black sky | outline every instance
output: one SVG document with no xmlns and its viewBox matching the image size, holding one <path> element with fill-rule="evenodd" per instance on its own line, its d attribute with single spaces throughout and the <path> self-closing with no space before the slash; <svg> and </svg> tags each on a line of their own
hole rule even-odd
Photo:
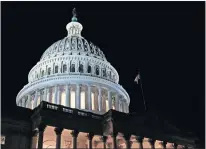
<svg viewBox="0 0 206 149">
<path fill-rule="evenodd" d="M 44 51 L 53 43 L 67 35 L 66 25 L 70 20 L 72 15 L 71 10 L 76 7 L 79 21 L 83 26 L 82 35 L 88 40 L 99 46 L 106 56 L 107 60 L 115 67 L 119 74 L 120 78 L 120 84 L 126 89 L 129 94 L 131 99 L 130 112 L 138 112 L 143 110 L 143 103 L 138 93 L 139 87 L 133 82 L 138 69 L 141 69 L 141 75 L 144 91 L 146 101 L 150 108 L 157 109 L 162 113 L 171 117 L 175 122 L 178 127 L 194 132 L 203 137 L 204 137 L 205 116 L 204 114 L 205 104 L 204 102 L 205 96 L 205 19 L 204 2 L 2 2 L 2 7 L 1 11 L 2 17 L 2 35 L 2 108 L 4 113 L 10 110 L 15 114 L 16 101 L 16 95 L 28 82 L 28 74 L 30 70 L 39 60 Z"/>
</svg>

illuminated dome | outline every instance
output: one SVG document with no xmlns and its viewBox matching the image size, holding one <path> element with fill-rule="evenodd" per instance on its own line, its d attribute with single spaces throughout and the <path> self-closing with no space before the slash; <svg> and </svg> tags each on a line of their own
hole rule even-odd
<svg viewBox="0 0 206 149">
<path fill-rule="evenodd" d="M 127 113 L 129 112 L 128 108 L 130 100 L 129 96 L 127 93 L 119 83 L 119 75 L 115 69 L 106 59 L 104 54 L 98 47 L 81 36 L 81 32 L 83 27 L 77 20 L 76 13 L 74 10 L 72 20 L 66 27 L 68 33 L 67 37 L 60 40 L 51 45 L 43 54 L 40 60 L 30 71 L 28 77 L 28 84 L 18 93 L 16 101 L 18 106 L 20 106 L 33 109 L 39 105 L 41 101 L 45 101 L 56 104 L 60 104 L 67 107 L 75 108 L 96 113 L 102 114 L 106 112 L 110 109 L 115 109 L 115 110 Z"/>
</svg>

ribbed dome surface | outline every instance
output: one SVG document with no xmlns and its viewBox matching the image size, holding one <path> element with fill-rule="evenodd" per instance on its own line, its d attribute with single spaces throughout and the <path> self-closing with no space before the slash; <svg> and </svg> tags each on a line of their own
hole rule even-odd
<svg viewBox="0 0 206 149">
<path fill-rule="evenodd" d="M 106 61 L 106 59 L 102 51 L 96 46 L 93 43 L 89 42 L 84 38 L 80 36 L 76 36 L 72 35 L 74 36 L 68 36 L 64 38 L 63 39 L 56 42 L 49 47 L 44 53 L 41 58 L 41 61 L 47 59 L 60 56 L 73 55 L 81 55 L 88 56 L 100 59 Z"/>
</svg>

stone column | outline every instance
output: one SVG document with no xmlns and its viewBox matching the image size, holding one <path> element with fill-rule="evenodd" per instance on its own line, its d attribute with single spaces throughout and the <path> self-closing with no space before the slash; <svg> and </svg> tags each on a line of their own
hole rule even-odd
<svg viewBox="0 0 206 149">
<path fill-rule="evenodd" d="M 143 139 L 145 138 L 138 136 L 137 135 L 136 139 L 139 144 L 139 149 L 143 149 Z"/>
<path fill-rule="evenodd" d="M 125 103 L 125 110 L 127 114 L 129 112 L 128 108 L 128 104 L 126 100 Z"/>
<path fill-rule="evenodd" d="M 58 89 L 57 84 L 54 89 L 54 104 L 57 104 L 57 98 L 58 94 L 57 96 Z"/>
<path fill-rule="evenodd" d="M 38 107 L 37 106 L 38 95 L 38 91 L 36 89 L 35 93 L 34 104 L 34 108 Z"/>
<path fill-rule="evenodd" d="M 119 111 L 119 95 L 120 94 L 116 93 L 115 100 L 115 110 L 118 111 Z"/>
<path fill-rule="evenodd" d="M 149 139 L 148 141 L 150 144 L 151 145 L 151 149 L 155 149 L 155 140 L 153 139 Z"/>
<path fill-rule="evenodd" d="M 119 98 L 119 111 L 122 112 L 123 112 L 122 105 L 123 103 L 121 98 Z"/>
<path fill-rule="evenodd" d="M 27 108 L 30 108 L 31 110 L 31 95 L 29 93 L 28 97 Z"/>
<path fill-rule="evenodd" d="M 73 149 L 77 149 L 77 140 L 78 134 L 79 132 L 75 130 L 74 129 L 71 133 L 72 137 Z"/>
<path fill-rule="evenodd" d="M 78 83 L 76 86 L 75 101 L 75 105 L 76 103 L 75 108 L 80 109 L 80 101 L 81 103 L 80 98 L 80 86 Z"/>
<path fill-rule="evenodd" d="M 125 101 L 124 103 L 124 99 L 122 99 L 122 106 L 121 104 L 122 108 L 122 112 L 125 112 L 124 105 Z"/>
<path fill-rule="evenodd" d="M 31 149 L 36 149 L 37 147 L 37 140 L 38 142 L 37 138 L 38 132 L 39 131 L 35 130 L 32 132 L 31 145 L 30 143 Z"/>
<path fill-rule="evenodd" d="M 114 133 L 112 137 L 113 139 L 113 149 L 117 149 L 117 140 L 116 142 L 117 133 L 115 133 L 115 135 Z"/>
<path fill-rule="evenodd" d="M 174 149 L 177 149 L 178 144 L 174 143 L 173 145 Z"/>
<path fill-rule="evenodd" d="M 102 136 L 103 145 L 103 149 L 106 149 L 107 136 Z"/>
<path fill-rule="evenodd" d="M 70 90 L 69 85 L 66 85 L 66 89 L 65 87 L 66 93 L 66 98 L 65 96 L 66 100 L 65 98 L 66 104 L 67 105 L 65 106 L 70 107 Z"/>
<path fill-rule="evenodd" d="M 98 107 L 99 111 L 102 111 L 102 97 L 101 88 L 99 86 L 98 91 Z"/>
<path fill-rule="evenodd" d="M 56 149 L 61 149 L 61 134 L 63 130 L 62 128 L 55 128 L 54 130 L 56 134 Z"/>
<path fill-rule="evenodd" d="M 47 93 L 48 91 L 46 87 L 44 89 L 44 94 L 43 101 L 46 101 L 47 99 Z"/>
<path fill-rule="evenodd" d="M 162 141 L 161 144 L 162 148 L 165 149 L 166 149 L 166 146 L 167 142 L 166 141 Z"/>
<path fill-rule="evenodd" d="M 92 149 L 92 141 L 94 134 L 90 133 L 86 135 L 88 136 L 87 137 L 89 142 L 89 149 Z"/>
<path fill-rule="evenodd" d="M 61 90 L 60 86 L 58 86 L 57 95 L 57 104 L 61 105 L 61 97 L 60 99 L 61 95 Z"/>
<path fill-rule="evenodd" d="M 43 147 L 43 141 L 44 131 L 46 127 L 47 126 L 42 125 L 44 126 L 39 126 L 38 131 L 39 134 L 38 139 L 38 149 L 42 149 Z"/>
<path fill-rule="evenodd" d="M 131 148 L 130 139 L 131 135 L 129 134 L 128 134 L 124 135 L 124 136 L 126 143 L 126 149 L 130 149 Z"/>
<path fill-rule="evenodd" d="M 46 101 L 49 102 L 50 93 L 50 89 L 48 88 L 47 88 Z"/>
<path fill-rule="evenodd" d="M 20 106 L 25 107 L 25 98 L 24 97 L 20 100 L 22 100 L 22 105 Z"/>
<path fill-rule="evenodd" d="M 89 85 L 87 86 L 88 90 L 88 104 L 89 110 L 92 110 L 92 106 L 91 95 L 91 86 Z"/>
<path fill-rule="evenodd" d="M 109 110 L 112 109 L 112 102 L 111 95 L 111 91 L 108 91 L 108 100 Z"/>
</svg>

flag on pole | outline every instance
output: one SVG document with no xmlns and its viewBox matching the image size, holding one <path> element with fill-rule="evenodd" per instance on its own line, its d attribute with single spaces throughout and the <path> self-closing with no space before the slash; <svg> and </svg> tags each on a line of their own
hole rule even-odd
<svg viewBox="0 0 206 149">
<path fill-rule="evenodd" d="M 134 81 L 135 82 L 138 84 L 139 84 L 140 76 L 140 74 L 139 71 Z"/>
</svg>

